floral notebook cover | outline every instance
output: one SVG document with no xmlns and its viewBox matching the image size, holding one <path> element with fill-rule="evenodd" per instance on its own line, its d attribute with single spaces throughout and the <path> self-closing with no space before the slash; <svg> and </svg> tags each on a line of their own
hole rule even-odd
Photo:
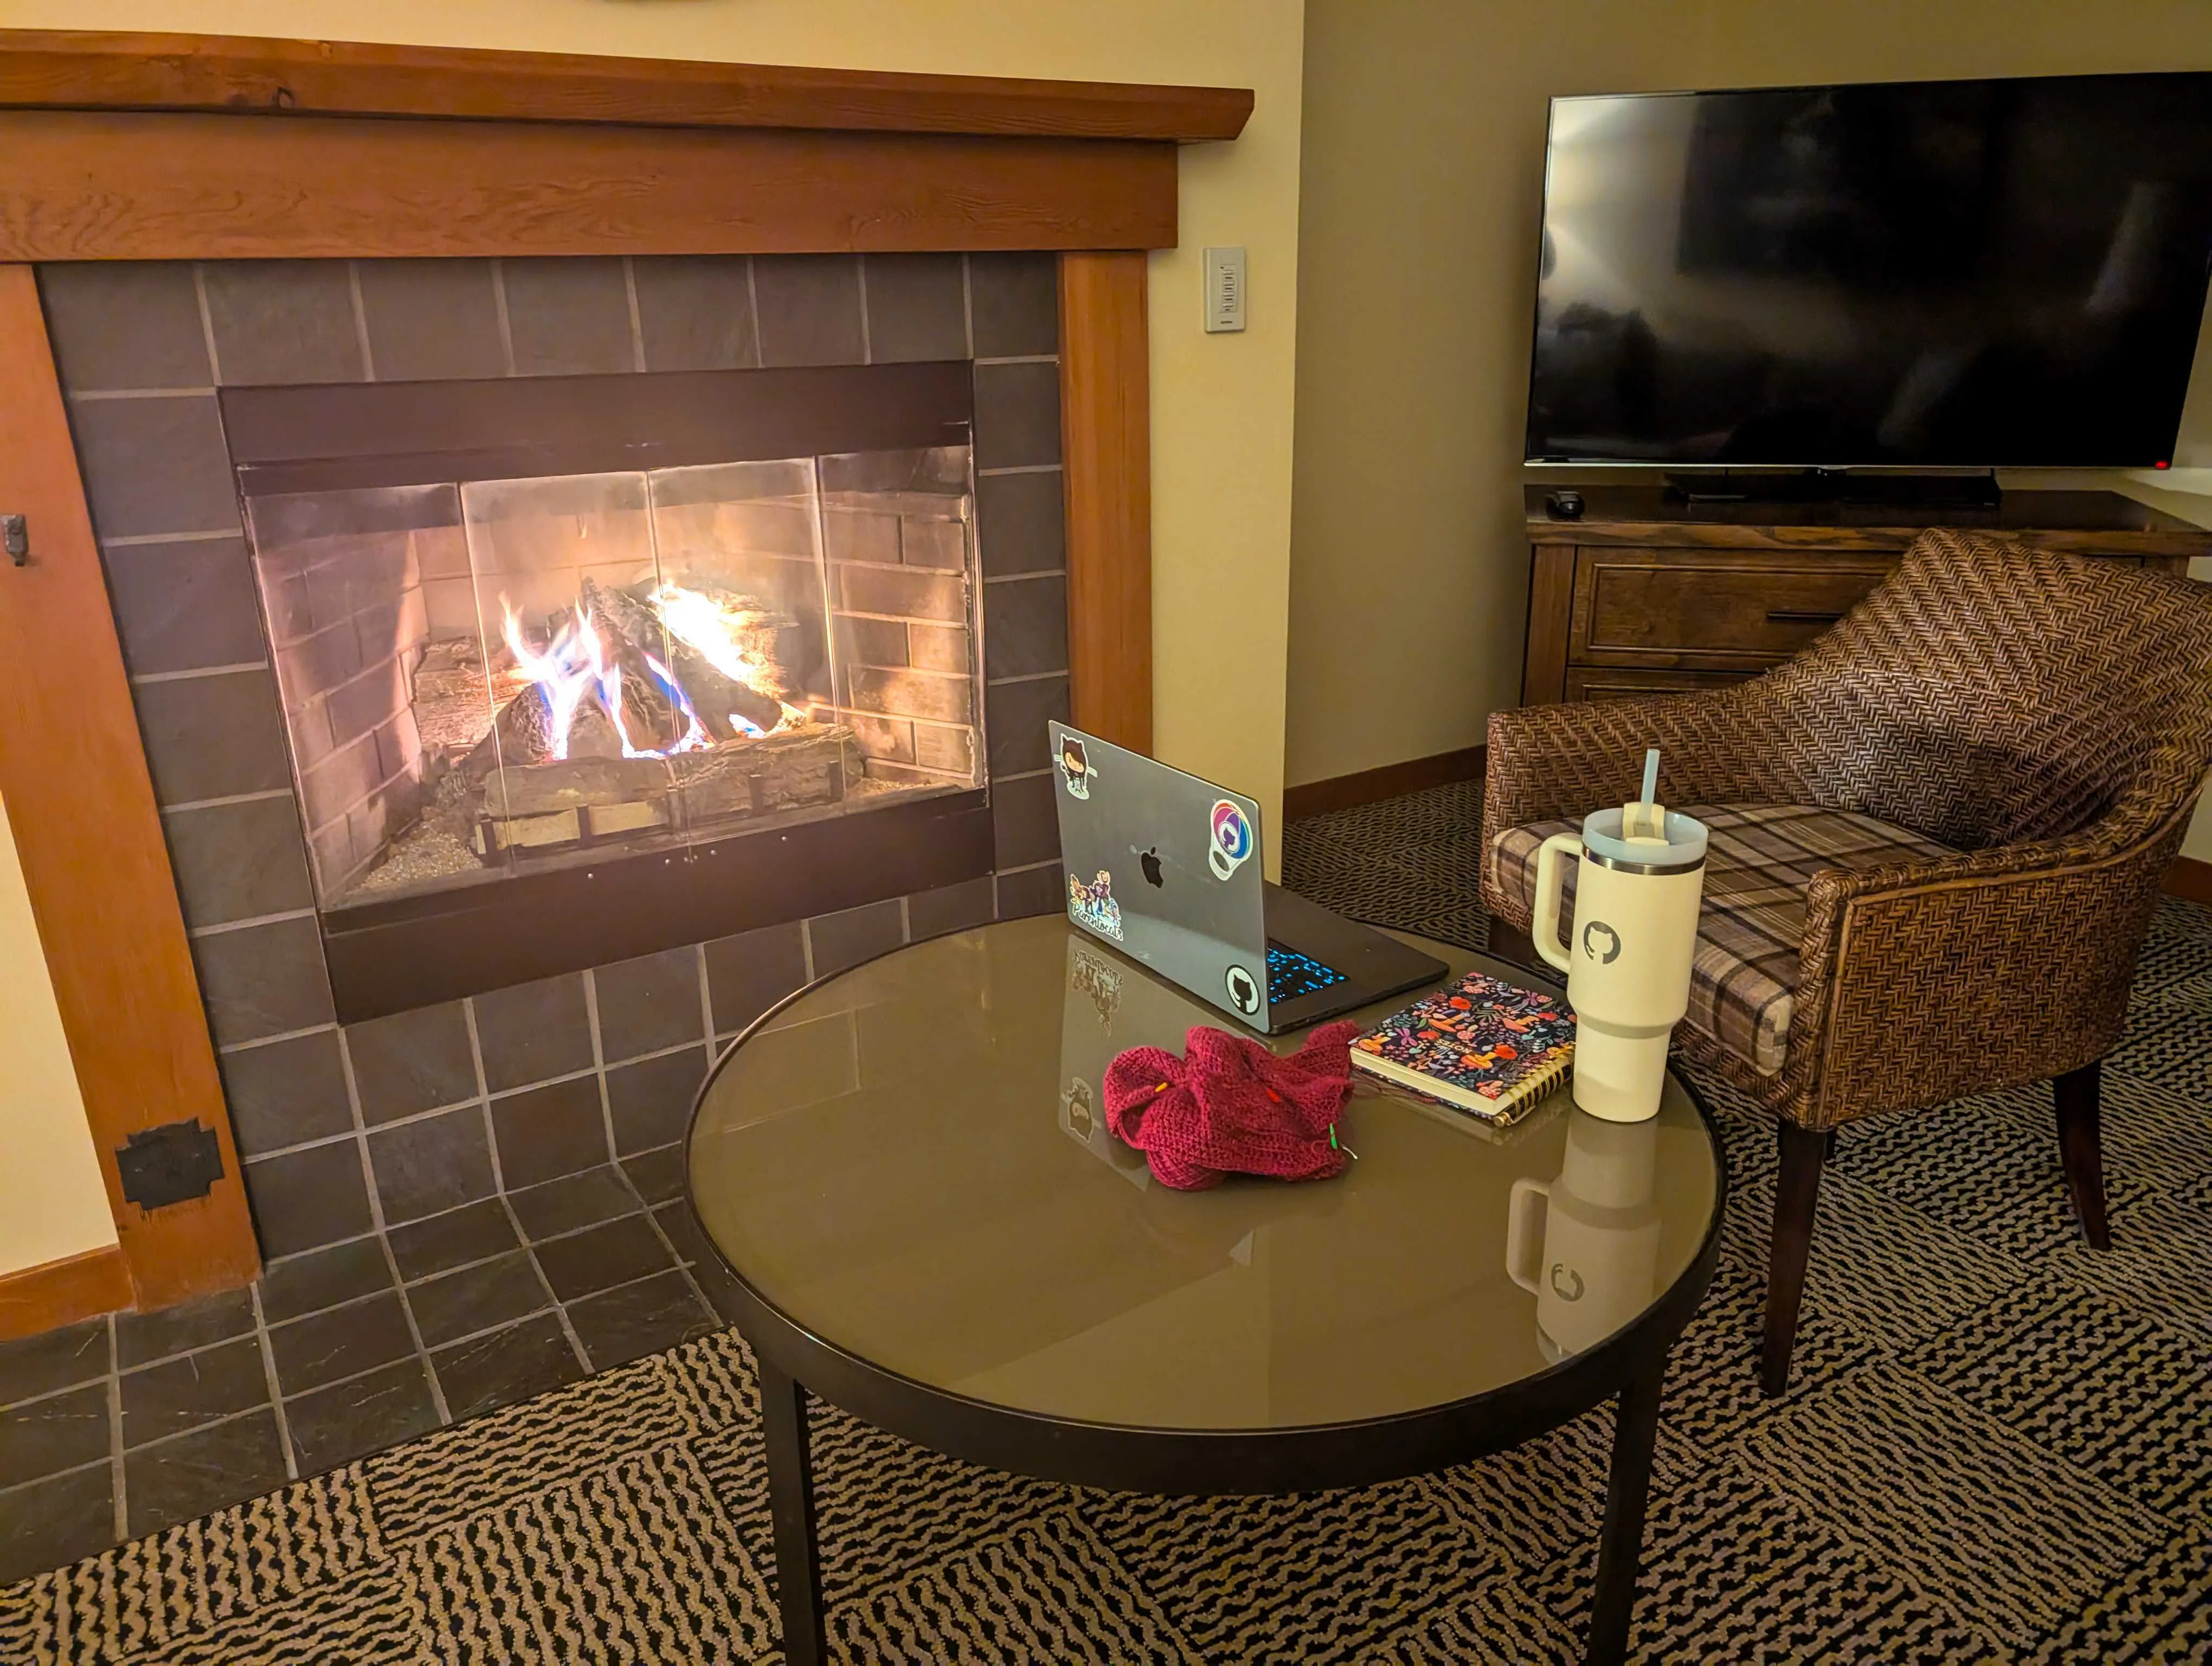
<svg viewBox="0 0 2212 1666">
<path fill-rule="evenodd" d="M 1499 1125 L 1516 1121 L 1563 1078 L 1572 1060 L 1575 1017 L 1563 998 L 1512 985 L 1478 972 L 1408 1006 L 1352 1043 L 1352 1062 L 1361 1069 Z"/>
</svg>

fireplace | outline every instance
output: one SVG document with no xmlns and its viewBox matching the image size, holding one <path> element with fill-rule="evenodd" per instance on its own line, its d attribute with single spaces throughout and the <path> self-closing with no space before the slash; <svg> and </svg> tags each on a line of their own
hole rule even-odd
<svg viewBox="0 0 2212 1666">
<path fill-rule="evenodd" d="M 970 367 L 930 361 L 898 365 L 224 389 L 220 399 L 340 1015 L 362 1017 L 567 969 L 582 912 L 597 945 L 660 946 L 656 914 L 680 908 L 684 927 L 768 924 L 788 896 L 795 860 L 831 905 L 988 872 Z M 809 825 L 850 818 L 830 848 Z"/>
</svg>

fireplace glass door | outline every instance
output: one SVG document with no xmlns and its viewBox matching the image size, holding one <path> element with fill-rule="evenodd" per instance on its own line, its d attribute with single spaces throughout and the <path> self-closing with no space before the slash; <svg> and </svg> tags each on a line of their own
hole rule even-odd
<svg viewBox="0 0 2212 1666">
<path fill-rule="evenodd" d="M 251 495 L 247 521 L 321 905 L 326 909 L 492 881 L 509 874 L 690 845 L 982 784 L 973 488 L 969 447 L 941 446 L 649 469 Z"/>
</svg>

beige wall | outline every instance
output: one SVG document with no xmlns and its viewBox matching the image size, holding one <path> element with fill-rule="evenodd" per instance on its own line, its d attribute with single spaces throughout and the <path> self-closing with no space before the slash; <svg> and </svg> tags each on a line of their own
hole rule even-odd
<svg viewBox="0 0 2212 1666">
<path fill-rule="evenodd" d="M 382 0 L 374 6 L 334 0 L 0 0 L 0 26 L 198 31 L 929 71 L 1234 85 L 1255 90 L 1255 113 L 1235 144 L 1186 148 L 1182 154 L 1181 246 L 1151 263 L 1157 747 L 1162 757 L 1250 793 L 1273 818 L 1279 806 L 1284 746 L 1303 7 L 1298 0 L 1115 0 L 1108 6 L 1066 0 L 709 0 L 646 5 L 605 0 Z M 1206 336 L 1200 331 L 1200 248 L 1218 243 L 1249 248 L 1249 327 L 1243 335 Z"/>
<path fill-rule="evenodd" d="M 0 806 L 0 1275 L 113 1243 L 118 1240 L 93 1145 L 4 807 Z"/>
<path fill-rule="evenodd" d="M 1489 709 L 1516 702 L 1526 611 L 1528 551 L 1520 537 L 1522 438 L 1546 107 L 1553 94 L 1850 80 L 2212 67 L 2212 4 L 2185 0 L 1309 0 L 1287 779 L 1299 783 L 1477 744 Z M 2212 379 L 2197 377 L 2176 461 L 2212 465 Z M 2212 841 L 2212 821 L 2200 821 L 2197 844 Z"/>
</svg>

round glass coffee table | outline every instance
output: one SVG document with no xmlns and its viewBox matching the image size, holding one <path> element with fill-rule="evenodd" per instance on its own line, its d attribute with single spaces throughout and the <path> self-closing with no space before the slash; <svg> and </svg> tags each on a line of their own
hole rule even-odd
<svg viewBox="0 0 2212 1666">
<path fill-rule="evenodd" d="M 1229 1023 L 1220 1013 L 1049 916 L 983 927 L 908 946 L 813 985 L 763 1018 L 724 1054 L 702 1088 L 689 1140 L 690 1190 L 701 1222 L 737 1281 L 736 1322 L 757 1357 L 785 1645 L 793 1666 L 821 1662 L 825 1650 L 805 1411 L 810 1393 L 901 1437 L 964 1460 L 1048 1480 L 1168 1494 L 1270 1493 L 1362 1486 L 1463 1462 L 1554 1427 L 1613 1395 L 1620 1399 L 1586 1658 L 1619 1661 L 1625 1652 L 1667 1352 L 1703 1297 L 1717 1259 L 1726 1179 L 1709 1117 L 1672 1075 L 1658 1118 L 1631 1128 L 1589 1118 L 1559 1092 L 1517 1128 L 1494 1133 L 1359 1076 L 1339 1134 L 1358 1158 L 1340 1179 L 1295 1185 L 1242 1177 L 1197 1194 L 1164 1189 L 1105 1127 L 1099 1082 L 1116 1052 L 1146 1043 L 1181 1050 L 1188 1025 Z M 1526 982 L 1528 973 L 1444 945 L 1419 943 L 1452 965 Z M 1376 1023 L 1410 995 L 1352 1016 Z"/>
</svg>

